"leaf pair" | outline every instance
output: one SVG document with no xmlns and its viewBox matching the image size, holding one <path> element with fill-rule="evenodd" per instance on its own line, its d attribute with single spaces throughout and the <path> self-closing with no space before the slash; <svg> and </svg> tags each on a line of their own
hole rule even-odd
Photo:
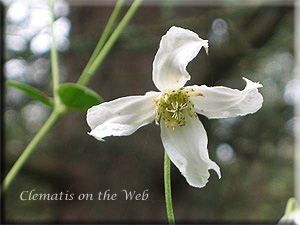
<svg viewBox="0 0 300 225">
<path fill-rule="evenodd" d="M 68 109 L 75 110 L 85 111 L 92 106 L 99 104 L 103 102 L 102 98 L 94 91 L 86 87 L 76 84 L 70 83 L 66 83 L 68 84 L 63 84 L 59 86 L 58 90 L 58 94 L 62 102 Z M 6 82 L 7 86 L 13 87 L 18 89 L 22 91 L 30 97 L 35 100 L 36 100 L 53 109 L 54 105 L 52 98 L 46 94 L 35 88 L 29 85 L 14 81 L 11 80 Z"/>
</svg>

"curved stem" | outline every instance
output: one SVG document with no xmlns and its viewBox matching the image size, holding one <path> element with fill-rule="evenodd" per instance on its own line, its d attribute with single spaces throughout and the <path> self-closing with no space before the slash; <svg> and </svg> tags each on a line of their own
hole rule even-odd
<svg viewBox="0 0 300 225">
<path fill-rule="evenodd" d="M 54 110 L 48 119 L 35 136 L 18 159 L 6 176 L 2 184 L 1 188 L 0 197 L 9 187 L 21 169 L 33 152 L 37 146 L 44 137 L 50 130 L 58 119 L 65 114 L 67 110 L 61 102 L 57 92 L 59 85 L 59 74 L 58 53 L 57 53 L 54 35 L 53 26 L 55 19 L 52 0 L 49 0 L 50 11 L 52 15 L 51 32 L 52 36 L 51 57 L 52 80 L 53 84 L 54 106 Z M 114 32 L 102 49 L 99 54 L 95 59 L 96 62 L 92 63 L 91 67 L 93 68 L 86 73 L 80 80 L 79 84 L 86 85 L 90 78 L 96 71 L 96 70 L 100 65 L 105 57 L 109 52 L 111 48 L 126 26 L 143 0 L 135 0 L 135 1 L 130 8 Z M 117 3 L 122 4 L 123 0 L 119 0 Z M 117 10 L 115 17 L 119 13 Z M 99 50 L 102 44 L 99 43 L 100 47 L 99 46 Z M 109 34 L 108 30 L 105 35 Z M 103 40 L 107 39 L 107 37 L 104 37 Z"/>
<path fill-rule="evenodd" d="M 54 106 L 54 110 L 50 116 L 35 136 L 17 160 L 11 169 L 6 176 L 2 184 L 1 191 L 1 195 L 6 192 L 9 187 L 25 163 L 31 155 L 44 136 L 48 133 L 51 128 L 55 123 L 62 115 L 66 113 L 66 108 L 61 102 L 59 97 L 57 93 L 57 90 L 59 86 L 59 70 L 58 55 L 56 47 L 54 32 L 54 25 L 55 17 L 53 5 L 53 0 L 49 0 L 49 6 L 51 14 L 52 19 L 51 24 L 51 35 L 52 39 L 51 50 L 51 62 L 52 82 L 53 88 Z"/>
<path fill-rule="evenodd" d="M 101 51 L 95 59 L 94 61 L 86 73 L 81 77 L 77 83 L 81 85 L 86 85 L 102 63 L 119 37 L 141 4 L 143 0 L 135 0 L 119 24 L 106 43 L 103 47 Z"/>
<path fill-rule="evenodd" d="M 33 152 L 34 150 L 43 138 L 49 131 L 53 126 L 58 119 L 64 114 L 64 111 L 60 112 L 57 111 L 53 111 L 48 119 L 29 144 L 18 159 L 17 160 L 11 169 L 6 176 L 2 184 L 2 188 L 1 193 L 2 195 L 8 189 L 12 182 L 19 172 L 20 170 Z"/>
<path fill-rule="evenodd" d="M 170 160 L 166 152 L 165 151 L 164 168 L 164 178 L 165 192 L 165 196 L 167 215 L 169 223 L 170 224 L 175 224 L 175 220 L 174 215 L 172 203 L 171 186 L 171 170 Z"/>
<path fill-rule="evenodd" d="M 78 81 L 78 83 L 79 83 L 83 82 L 81 80 L 87 75 L 85 75 L 88 71 L 90 67 L 94 61 L 97 56 L 100 52 L 108 38 L 110 34 L 116 20 L 125 1 L 126 0 L 118 0 L 106 26 L 101 36 L 100 40 L 99 40 L 95 49 L 92 54 L 80 77 Z"/>
</svg>

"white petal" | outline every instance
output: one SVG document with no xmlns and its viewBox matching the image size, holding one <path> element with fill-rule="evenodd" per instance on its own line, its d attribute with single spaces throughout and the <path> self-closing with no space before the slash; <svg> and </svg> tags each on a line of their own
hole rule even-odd
<svg viewBox="0 0 300 225">
<path fill-rule="evenodd" d="M 99 105 L 91 107 L 87 113 L 87 122 L 92 130 L 89 134 L 100 140 L 105 137 L 110 136 L 126 136 L 131 134 L 141 127 L 152 122 L 155 116 L 155 104 L 153 99 L 158 97 L 161 94 L 158 92 L 149 92 L 144 96 L 132 96 L 120 98 L 112 101 L 103 103 Z"/>
<path fill-rule="evenodd" d="M 200 188 L 205 186 L 208 181 L 210 175 L 208 170 L 211 169 L 215 170 L 220 178 L 220 170 L 217 164 L 209 159 L 207 147 L 207 143 L 208 141 L 206 132 L 202 124 L 199 119 L 187 116 L 187 121 L 186 125 L 181 127 L 176 127 L 173 131 L 171 127 L 166 128 L 162 120 L 161 123 L 161 136 L 164 147 L 167 153 L 171 160 L 176 166 L 180 171 L 187 181 L 191 186 Z"/>
<path fill-rule="evenodd" d="M 282 217 L 278 224 L 279 225 L 284 225 L 291 224 L 300 225 L 300 213 L 299 211 L 297 212 L 290 214 L 292 215 Z"/>
<path fill-rule="evenodd" d="M 185 87 L 188 88 L 192 88 L 195 92 L 203 94 L 203 96 L 191 97 L 191 101 L 195 104 L 195 111 L 200 114 L 204 115 L 209 118 L 226 118 L 239 116 L 243 116 L 250 113 L 254 113 L 260 109 L 262 105 L 263 99 L 262 95 L 258 92 L 258 88 L 262 87 L 262 85 L 258 83 L 255 83 L 245 78 L 244 79 L 247 84 L 244 90 L 240 91 L 240 90 L 219 86 L 213 87 L 208 87 L 205 85 L 199 86 L 195 85 L 191 87 Z"/>
<path fill-rule="evenodd" d="M 162 38 L 160 44 L 159 48 L 154 60 L 153 65 L 153 79 L 154 83 L 159 90 L 176 89 L 183 87 L 186 82 L 190 80 L 190 76 L 186 69 L 187 64 L 194 58 L 196 57 L 202 46 L 205 47 L 206 51 L 208 50 L 208 40 L 203 40 L 195 33 L 189 30 L 173 26 L 169 30 Z"/>
</svg>

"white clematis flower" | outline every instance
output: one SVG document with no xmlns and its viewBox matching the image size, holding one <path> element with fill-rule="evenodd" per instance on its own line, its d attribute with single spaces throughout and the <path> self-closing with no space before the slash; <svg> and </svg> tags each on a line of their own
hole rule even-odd
<svg viewBox="0 0 300 225">
<path fill-rule="evenodd" d="M 220 169 L 216 163 L 209 159 L 207 147 L 208 141 L 206 132 L 196 113 L 202 114 L 210 118 L 226 118 L 244 115 L 255 112 L 262 106 L 263 98 L 257 89 L 263 86 L 246 79 L 246 85 L 245 89 L 241 91 L 224 87 L 190 86 L 184 87 L 185 83 L 190 80 L 190 76 L 186 69 L 187 65 L 198 53 L 203 46 L 208 51 L 208 41 L 202 39 L 195 33 L 186 29 L 180 28 L 173 26 L 161 39 L 160 46 L 153 63 L 153 79 L 154 83 L 161 92 L 149 92 L 142 96 L 131 96 L 121 98 L 92 107 L 87 111 L 87 121 L 92 130 L 89 134 L 100 140 L 108 136 L 125 136 L 131 134 L 141 127 L 154 121 L 160 125 L 162 142 L 165 149 L 172 162 L 175 164 L 190 185 L 199 188 L 204 187 L 208 181 L 210 168 L 214 170 L 221 178 Z"/>
</svg>

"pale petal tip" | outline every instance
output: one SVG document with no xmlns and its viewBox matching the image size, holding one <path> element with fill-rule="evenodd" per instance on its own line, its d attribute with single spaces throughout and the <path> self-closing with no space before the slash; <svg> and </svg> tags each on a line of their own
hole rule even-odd
<svg viewBox="0 0 300 225">
<path fill-rule="evenodd" d="M 207 184 L 209 180 L 206 180 L 205 183 L 201 184 L 202 185 L 197 184 L 197 185 L 192 183 L 187 180 L 188 184 L 192 187 L 197 188 L 204 188 Z"/>
<path fill-rule="evenodd" d="M 212 164 L 209 166 L 209 170 L 210 169 L 214 170 L 217 174 L 219 179 L 221 179 L 221 173 L 220 168 L 215 162 L 211 161 L 210 163 Z"/>
<path fill-rule="evenodd" d="M 219 167 L 218 171 L 215 170 L 217 174 L 219 179 L 221 179 L 221 174 L 220 169 Z"/>
<path fill-rule="evenodd" d="M 241 77 L 246 81 L 247 85 L 254 86 L 256 87 L 254 88 L 260 88 L 264 86 L 258 82 L 254 82 L 244 77 Z"/>
<path fill-rule="evenodd" d="M 205 49 L 206 54 L 208 55 L 209 45 L 208 44 L 208 40 L 203 40 L 203 46 Z"/>
<path fill-rule="evenodd" d="M 178 31 L 183 30 L 183 31 L 195 34 L 197 34 L 188 29 L 183 28 L 181 27 L 173 26 L 168 30 L 167 35 L 170 32 L 172 32 L 176 30 Z M 206 54 L 208 55 L 209 46 L 208 44 L 208 40 L 204 40 L 202 39 L 197 35 L 200 40 L 202 43 L 202 45 L 205 49 Z M 166 36 L 165 34 L 164 36 Z"/>
<path fill-rule="evenodd" d="M 88 135 L 92 136 L 98 140 L 104 142 L 105 142 L 105 140 L 96 136 L 92 133 L 92 130 L 91 132 L 87 132 Z"/>
</svg>

